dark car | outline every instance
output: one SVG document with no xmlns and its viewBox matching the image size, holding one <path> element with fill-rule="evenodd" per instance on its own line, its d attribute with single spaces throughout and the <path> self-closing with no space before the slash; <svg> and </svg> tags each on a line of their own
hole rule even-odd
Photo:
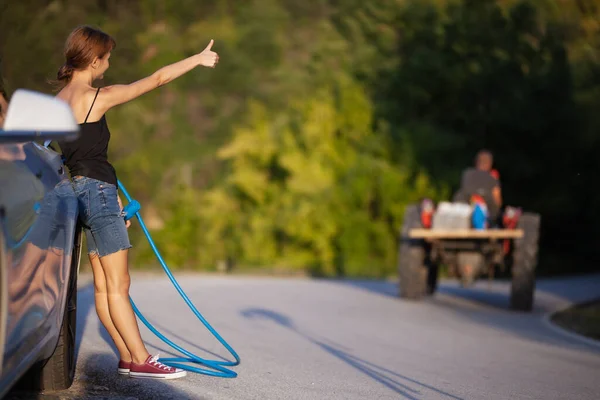
<svg viewBox="0 0 600 400">
<path fill-rule="evenodd" d="M 59 154 L 36 142 L 77 136 L 78 126 L 67 104 L 50 96 L 26 90 L 17 90 L 13 96 L 7 113 L 4 130 L 0 130 L 0 349 L 0 398 L 17 384 L 25 389 L 49 391 L 65 389 L 71 386 L 75 371 L 77 281 L 81 246 L 81 230 L 78 224 L 77 200 Z"/>
</svg>

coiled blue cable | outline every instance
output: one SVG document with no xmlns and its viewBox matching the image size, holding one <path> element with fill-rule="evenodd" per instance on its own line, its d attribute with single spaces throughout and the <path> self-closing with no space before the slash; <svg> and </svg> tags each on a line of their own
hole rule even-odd
<svg viewBox="0 0 600 400">
<path fill-rule="evenodd" d="M 137 217 L 139 223 L 147 239 L 163 269 L 181 296 L 192 311 L 203 324 L 228 351 L 234 357 L 235 361 L 230 361 L 210 360 L 204 359 L 188 351 L 174 343 L 158 331 L 143 315 L 130 297 L 130 301 L 134 311 L 137 316 L 144 324 L 152 332 L 165 343 L 171 347 L 187 356 L 188 357 L 161 358 L 160 361 L 167 365 L 174 367 L 201 374 L 218 377 L 229 378 L 233 378 L 237 377 L 237 373 L 225 367 L 236 366 L 240 364 L 240 358 L 233 348 L 224 340 L 200 313 L 182 289 L 169 269 L 157 248 L 139 212 L 141 207 L 139 203 L 132 199 L 122 183 L 118 181 L 119 188 L 125 196 L 128 202 L 124 209 L 126 219 Z M 202 368 L 181 364 L 182 362 L 197 364 L 211 369 Z"/>
</svg>

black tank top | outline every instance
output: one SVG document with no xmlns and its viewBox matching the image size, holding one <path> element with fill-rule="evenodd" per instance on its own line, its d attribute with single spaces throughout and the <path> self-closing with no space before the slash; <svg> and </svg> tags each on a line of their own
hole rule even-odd
<svg viewBox="0 0 600 400">
<path fill-rule="evenodd" d="M 99 121 L 93 122 L 87 122 L 99 92 L 100 88 L 98 88 L 92 104 L 83 124 L 79 124 L 80 130 L 80 135 L 76 140 L 59 142 L 62 153 L 65 158 L 65 164 L 68 167 L 72 177 L 79 175 L 103 181 L 118 186 L 116 172 L 112 165 L 108 161 L 108 146 L 110 139 L 110 132 L 107 124 L 105 114 Z"/>
</svg>

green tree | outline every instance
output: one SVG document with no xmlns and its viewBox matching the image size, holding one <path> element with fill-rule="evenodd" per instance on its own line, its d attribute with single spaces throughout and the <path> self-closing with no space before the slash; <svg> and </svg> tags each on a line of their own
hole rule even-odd
<svg viewBox="0 0 600 400">
<path fill-rule="evenodd" d="M 239 240 L 239 246 L 229 246 L 239 249 L 239 263 L 254 265 L 274 265 L 299 268 L 310 266 L 313 273 L 327 275 L 384 276 L 394 271 L 397 233 L 405 205 L 421 197 L 436 195 L 425 175 L 419 175 L 413 187 L 409 170 L 390 164 L 389 137 L 384 129 L 374 130 L 373 107 L 361 86 L 349 80 L 343 80 L 337 87 L 317 91 L 310 97 L 296 103 L 288 112 L 274 116 L 260 103 L 254 103 L 248 124 L 236 130 L 232 141 L 219 151 L 220 156 L 230 161 L 232 170 L 223 187 L 216 188 L 206 195 L 211 205 L 204 208 L 210 216 L 220 216 L 221 222 L 209 224 L 217 229 L 206 234 L 218 242 Z M 238 231 L 234 238 L 228 236 L 234 229 Z"/>
</svg>

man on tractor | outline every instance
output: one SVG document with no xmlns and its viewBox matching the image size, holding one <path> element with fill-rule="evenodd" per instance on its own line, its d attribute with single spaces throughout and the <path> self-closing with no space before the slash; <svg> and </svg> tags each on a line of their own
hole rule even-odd
<svg viewBox="0 0 600 400">
<path fill-rule="evenodd" d="M 476 155 L 474 167 L 470 167 L 465 170 L 462 175 L 460 188 L 453 198 L 455 202 L 467 203 L 482 202 L 487 207 L 489 225 L 497 225 L 502 203 L 502 197 L 498 171 L 493 169 L 493 156 L 491 152 L 487 150 L 480 150 Z"/>
</svg>

